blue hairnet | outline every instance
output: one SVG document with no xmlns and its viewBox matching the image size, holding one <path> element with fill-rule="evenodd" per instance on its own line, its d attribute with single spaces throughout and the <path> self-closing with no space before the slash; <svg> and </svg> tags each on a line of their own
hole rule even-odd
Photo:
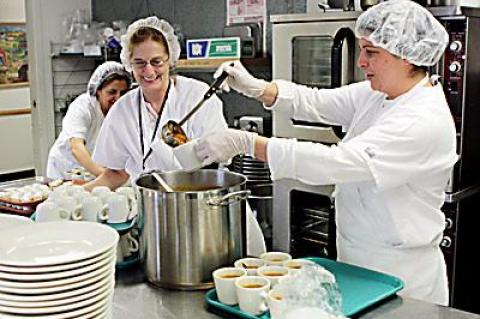
<svg viewBox="0 0 480 319">
<path fill-rule="evenodd" d="M 443 54 L 448 41 L 448 34 L 445 29 L 428 10 L 418 4 L 408 0 L 390 0 L 379 4 L 372 7 L 360 15 L 356 23 L 355 33 L 358 38 L 363 38 L 397 56 L 406 60 L 412 64 L 420 66 L 431 66 L 437 63 Z"/>
</svg>

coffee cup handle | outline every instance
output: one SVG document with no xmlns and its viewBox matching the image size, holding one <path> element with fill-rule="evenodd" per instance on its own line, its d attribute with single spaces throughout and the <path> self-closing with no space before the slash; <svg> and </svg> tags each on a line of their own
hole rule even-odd
<svg viewBox="0 0 480 319">
<path fill-rule="evenodd" d="M 128 218 L 128 220 L 130 220 L 136 216 L 138 212 L 137 200 L 133 198 L 129 198 L 130 208 Z"/>
<path fill-rule="evenodd" d="M 98 215 L 98 219 L 103 222 L 107 221 L 109 217 L 109 212 L 108 205 L 104 205 Z"/>
<path fill-rule="evenodd" d="M 82 220 L 83 216 L 82 211 L 80 205 L 78 208 L 77 206 L 73 212 L 72 211 L 71 218 L 72 220 L 77 221 Z"/>
<path fill-rule="evenodd" d="M 59 216 L 62 220 L 66 220 L 70 219 L 71 216 L 69 212 L 66 210 L 62 208 L 59 208 Z"/>
<path fill-rule="evenodd" d="M 259 307 L 260 308 L 259 310 L 263 312 L 267 311 L 269 309 L 267 301 L 268 297 L 268 293 L 264 291 L 260 293 L 260 295 L 263 300 Z"/>
<path fill-rule="evenodd" d="M 139 244 L 137 240 L 129 233 L 127 235 L 128 242 L 130 247 L 130 249 L 129 249 L 131 253 L 137 252 L 139 249 Z"/>
</svg>

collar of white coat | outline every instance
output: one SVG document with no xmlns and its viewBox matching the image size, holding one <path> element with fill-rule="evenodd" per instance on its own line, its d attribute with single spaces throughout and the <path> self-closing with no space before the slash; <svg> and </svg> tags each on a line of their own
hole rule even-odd
<svg viewBox="0 0 480 319">
<path fill-rule="evenodd" d="M 102 111 L 100 103 L 95 96 L 90 96 L 91 104 L 94 107 L 94 111 L 98 117 L 102 119 L 103 120 L 105 116 L 104 115 Z"/>
<path fill-rule="evenodd" d="M 421 89 L 429 82 L 430 78 L 428 74 L 425 77 L 416 84 L 409 90 L 403 94 L 392 100 L 387 99 L 387 97 L 385 97 L 384 106 L 389 106 L 400 103 L 401 102 L 407 99 Z"/>
<path fill-rule="evenodd" d="M 145 100 L 143 93 L 143 89 L 139 86 L 139 94 L 141 94 L 141 101 L 143 105 L 141 105 L 142 109 L 143 107 L 147 110 L 149 115 L 153 117 L 156 120 L 158 116 L 157 112 L 150 103 Z M 171 80 L 170 78 L 170 88 L 167 96 L 167 100 L 164 106 L 164 110 L 161 112 L 164 113 L 165 109 L 167 109 L 169 104 L 174 103 L 176 99 L 175 88 L 175 83 L 172 78 Z"/>
</svg>

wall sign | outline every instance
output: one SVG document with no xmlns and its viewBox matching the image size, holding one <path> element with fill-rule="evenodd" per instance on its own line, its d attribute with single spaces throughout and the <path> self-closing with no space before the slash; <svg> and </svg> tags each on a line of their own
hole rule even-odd
<svg viewBox="0 0 480 319">
<path fill-rule="evenodd" d="M 198 39 L 187 40 L 187 59 L 223 59 L 227 58 L 238 59 L 240 56 L 240 37 L 230 37 L 228 38 Z"/>
</svg>

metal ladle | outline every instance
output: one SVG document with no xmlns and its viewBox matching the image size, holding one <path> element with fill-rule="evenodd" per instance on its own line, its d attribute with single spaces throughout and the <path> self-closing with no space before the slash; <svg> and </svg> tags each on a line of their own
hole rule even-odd
<svg viewBox="0 0 480 319">
<path fill-rule="evenodd" d="M 228 76 L 228 73 L 224 71 L 219 77 L 215 79 L 202 99 L 194 108 L 181 119 L 178 123 L 170 119 L 162 128 L 161 136 L 165 143 L 173 147 L 178 146 L 187 142 L 188 138 L 185 133 L 181 126 L 203 105 L 205 101 L 209 99 L 220 87 L 221 85 Z M 233 66 L 233 63 L 230 65 Z"/>
<path fill-rule="evenodd" d="M 174 192 L 174 191 L 169 185 L 158 173 L 154 172 L 151 172 L 152 176 L 156 179 L 166 192 Z"/>
</svg>

